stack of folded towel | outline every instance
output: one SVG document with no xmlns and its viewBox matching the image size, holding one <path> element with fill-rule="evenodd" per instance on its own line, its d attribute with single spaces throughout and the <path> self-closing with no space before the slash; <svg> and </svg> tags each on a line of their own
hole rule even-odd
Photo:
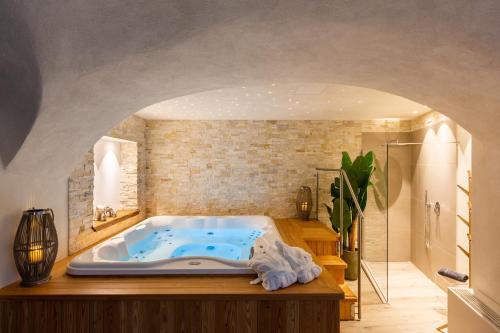
<svg viewBox="0 0 500 333">
<path fill-rule="evenodd" d="M 258 278 L 250 282 L 252 284 L 257 284 L 261 282 L 264 288 L 269 291 L 285 288 L 297 282 L 302 283 L 307 283 L 319 276 L 322 270 L 312 259 L 311 255 L 302 249 L 297 247 L 292 247 L 280 241 L 276 241 L 273 245 L 265 236 L 255 240 L 253 257 L 249 261 L 249 266 L 257 272 Z"/>
</svg>

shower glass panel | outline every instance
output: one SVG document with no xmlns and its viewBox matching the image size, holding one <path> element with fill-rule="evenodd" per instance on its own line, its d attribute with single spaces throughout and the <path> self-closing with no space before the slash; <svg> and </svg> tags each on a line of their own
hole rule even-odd
<svg viewBox="0 0 500 333">
<path fill-rule="evenodd" d="M 388 197 L 387 182 L 388 170 L 387 155 L 388 151 L 385 143 L 388 139 L 385 134 L 375 133 L 365 133 L 363 139 L 363 152 L 373 151 L 374 155 L 374 165 L 375 169 L 371 179 L 373 185 L 368 188 L 367 204 L 364 212 L 365 220 L 362 224 L 363 231 L 361 261 L 364 273 L 370 282 L 378 296 L 381 302 L 386 303 L 389 297 L 388 278 L 388 213 L 387 215 Z"/>
<path fill-rule="evenodd" d="M 455 199 L 456 175 L 456 164 L 449 161 L 456 161 L 456 143 L 445 139 L 427 136 L 417 137 L 417 133 L 412 133 L 411 139 L 424 140 L 424 142 L 414 142 L 397 140 L 386 144 L 385 170 L 386 180 L 386 199 L 387 233 L 386 238 L 388 270 L 385 275 L 376 268 L 377 263 L 367 260 L 368 265 L 374 266 L 372 271 L 382 290 L 387 290 L 381 281 L 389 282 L 389 267 L 392 262 L 414 262 L 421 269 L 430 265 L 426 256 L 431 245 L 431 230 L 438 230 L 440 219 L 443 225 L 449 219 L 448 225 L 455 225 L 455 209 L 452 205 Z M 439 200 L 443 204 L 445 213 L 441 217 L 435 216 L 434 207 Z M 431 267 L 426 273 L 430 277 L 437 267 Z M 365 239 L 370 237 L 369 232 L 365 232 Z"/>
</svg>

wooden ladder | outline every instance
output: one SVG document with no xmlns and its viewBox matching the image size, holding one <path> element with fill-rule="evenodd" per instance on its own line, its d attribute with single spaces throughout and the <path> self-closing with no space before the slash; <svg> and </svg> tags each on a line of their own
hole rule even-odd
<svg viewBox="0 0 500 333">
<path fill-rule="evenodd" d="M 468 170 L 468 189 L 467 189 L 457 183 L 457 187 L 468 197 L 468 217 L 464 217 L 459 214 L 457 214 L 458 221 L 462 222 L 467 226 L 468 230 L 467 234 L 468 242 L 468 249 L 466 249 L 459 244 L 457 244 L 457 248 L 468 258 L 469 273 L 468 271 L 469 278 L 468 283 L 471 288 L 471 262 L 472 240 L 472 213 L 471 192 L 472 174 L 470 170 Z"/>
</svg>

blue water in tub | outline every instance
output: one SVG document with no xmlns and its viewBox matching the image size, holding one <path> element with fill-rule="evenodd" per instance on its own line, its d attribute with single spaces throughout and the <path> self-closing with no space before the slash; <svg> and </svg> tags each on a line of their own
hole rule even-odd
<svg viewBox="0 0 500 333">
<path fill-rule="evenodd" d="M 165 228 L 155 230 L 139 241 L 129 245 L 128 246 L 129 257 L 122 258 L 122 261 L 151 261 L 169 258 L 209 256 L 210 257 L 217 257 L 232 260 L 248 260 L 250 255 L 251 247 L 253 246 L 255 239 L 261 236 L 263 232 L 259 230 L 248 228 L 222 228 L 218 229 L 202 228 L 177 228 L 163 227 Z"/>
</svg>

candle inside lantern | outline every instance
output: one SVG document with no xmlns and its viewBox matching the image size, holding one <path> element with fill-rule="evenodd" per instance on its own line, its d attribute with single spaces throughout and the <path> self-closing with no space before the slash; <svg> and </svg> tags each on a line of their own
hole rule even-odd
<svg viewBox="0 0 500 333">
<path fill-rule="evenodd" d="M 301 205 L 302 212 L 303 210 L 304 212 L 308 210 L 308 204 L 307 202 L 303 202 Z"/>
<path fill-rule="evenodd" d="M 35 264 L 41 262 L 43 259 L 43 250 L 44 252 L 42 245 L 30 245 L 28 249 L 28 262 L 31 264 Z"/>
</svg>

